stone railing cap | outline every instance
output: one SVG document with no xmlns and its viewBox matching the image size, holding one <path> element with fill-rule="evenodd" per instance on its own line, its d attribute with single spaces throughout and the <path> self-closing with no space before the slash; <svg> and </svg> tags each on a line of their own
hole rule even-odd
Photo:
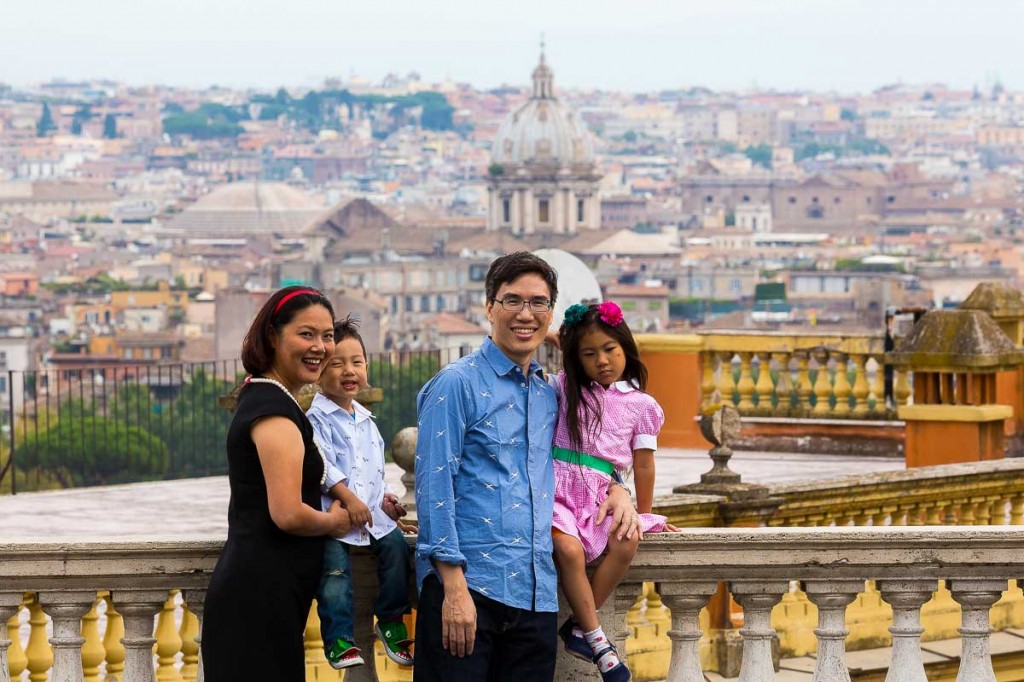
<svg viewBox="0 0 1024 682">
<path fill-rule="evenodd" d="M 988 314 L 979 310 L 937 310 L 926 313 L 892 352 L 886 354 L 887 362 L 897 367 L 922 371 L 951 372 L 974 371 L 991 372 L 1014 368 L 1024 363 L 1024 352 L 1020 351 Z"/>
</svg>

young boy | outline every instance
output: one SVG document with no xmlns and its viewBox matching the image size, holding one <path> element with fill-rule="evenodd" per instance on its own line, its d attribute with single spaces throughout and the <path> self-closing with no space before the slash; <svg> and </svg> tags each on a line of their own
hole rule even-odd
<svg viewBox="0 0 1024 682">
<path fill-rule="evenodd" d="M 327 660 L 333 668 L 340 669 L 363 664 L 364 660 L 354 641 L 352 581 L 348 545 L 369 546 L 377 557 L 380 592 L 374 608 L 377 619 L 375 631 L 388 657 L 398 665 L 411 666 L 413 661 L 403 615 L 409 611 L 409 547 L 403 534 L 405 526 L 398 520 L 407 513 L 384 480 L 384 443 L 369 411 L 354 399 L 361 388 L 367 386 L 367 365 L 365 348 L 352 317 L 334 323 L 335 350 L 320 378 L 321 393 L 316 395 L 307 413 L 327 464 L 323 501 L 324 509 L 328 508 L 332 498 L 338 499 L 350 515 L 352 527 L 345 536 L 327 540 L 321 582 L 317 593 L 318 611 Z"/>
</svg>

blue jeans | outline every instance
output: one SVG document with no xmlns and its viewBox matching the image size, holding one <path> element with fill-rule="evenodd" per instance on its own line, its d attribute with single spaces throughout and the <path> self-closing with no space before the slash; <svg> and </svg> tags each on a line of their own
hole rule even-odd
<svg viewBox="0 0 1024 682">
<path fill-rule="evenodd" d="M 348 544 L 328 537 L 325 543 L 323 570 L 317 594 L 317 610 L 321 623 L 321 634 L 325 647 L 329 647 L 336 639 L 342 639 L 350 643 L 354 643 L 353 602 L 353 588 Z M 396 528 L 380 539 L 370 538 L 370 548 L 377 558 L 380 589 L 373 612 L 380 621 L 398 620 L 410 609 L 409 590 L 410 564 L 410 548 L 401 530 Z"/>
</svg>

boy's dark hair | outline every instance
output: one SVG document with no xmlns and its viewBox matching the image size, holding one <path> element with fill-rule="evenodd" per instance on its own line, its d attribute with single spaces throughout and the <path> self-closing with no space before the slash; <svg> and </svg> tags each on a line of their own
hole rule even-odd
<svg viewBox="0 0 1024 682">
<path fill-rule="evenodd" d="M 640 358 L 638 348 L 631 331 L 625 321 L 613 326 L 601 320 L 597 304 L 590 304 L 584 319 L 574 324 L 562 324 L 559 330 L 559 345 L 563 355 L 563 388 L 566 401 L 566 420 L 571 449 L 578 450 L 582 447 L 584 427 L 593 441 L 600 433 L 600 425 L 602 414 L 601 405 L 593 396 L 590 380 L 587 376 L 580 358 L 580 344 L 584 336 L 596 328 L 615 340 L 621 347 L 627 361 L 620 380 L 627 381 L 642 392 L 647 390 L 648 372 Z M 584 420 L 580 415 L 582 406 Z"/>
<path fill-rule="evenodd" d="M 358 330 L 360 319 L 355 315 L 351 313 L 341 319 L 334 322 L 334 336 L 335 344 L 340 343 L 343 339 L 353 338 L 359 341 L 363 353 L 364 359 L 368 360 L 365 344 Z"/>
<path fill-rule="evenodd" d="M 542 277 L 549 287 L 551 303 L 555 302 L 557 298 L 557 273 L 545 260 L 529 252 L 521 251 L 498 257 L 491 263 L 485 279 L 486 299 L 488 303 L 495 301 L 497 293 L 502 284 L 510 283 L 525 274 L 534 273 Z"/>
<path fill-rule="evenodd" d="M 322 292 L 309 286 L 297 285 L 283 288 L 273 294 L 263 305 L 252 322 L 244 338 L 241 351 L 241 358 L 244 370 L 251 375 L 259 375 L 270 369 L 274 360 L 274 352 L 272 337 L 280 334 L 281 329 L 294 319 L 299 312 L 314 305 L 320 305 L 327 309 L 333 320 L 334 312 L 332 304 Z"/>
</svg>

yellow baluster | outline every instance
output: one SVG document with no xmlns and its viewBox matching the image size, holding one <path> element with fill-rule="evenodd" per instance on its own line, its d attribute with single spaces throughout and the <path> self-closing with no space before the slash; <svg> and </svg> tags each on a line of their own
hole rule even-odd
<svg viewBox="0 0 1024 682">
<path fill-rule="evenodd" d="M 7 653 L 8 661 L 8 666 L 12 680 L 20 680 L 22 672 L 27 668 L 28 659 L 21 641 L 20 632 L 20 610 L 7 620 L 7 638 L 12 641 Z"/>
<path fill-rule="evenodd" d="M 126 654 L 122 639 L 125 635 L 123 618 L 116 610 L 108 591 L 103 597 L 106 607 L 105 613 L 107 622 L 103 641 L 106 652 L 106 671 L 105 682 L 122 682 Z"/>
<path fill-rule="evenodd" d="M 836 359 L 836 368 L 833 392 L 835 396 L 836 402 L 834 413 L 839 416 L 847 416 L 851 411 L 849 400 L 852 390 L 848 374 L 852 364 L 849 358 L 841 354 L 837 354 Z"/>
<path fill-rule="evenodd" d="M 1017 495 L 1011 499 L 1010 508 L 1010 525 L 1020 525 L 1024 524 L 1024 496 Z"/>
<path fill-rule="evenodd" d="M 739 382 L 737 384 L 737 390 L 740 396 L 740 400 L 737 407 L 741 412 L 751 412 L 755 407 L 752 399 L 755 391 L 755 385 L 752 377 L 751 368 L 751 363 L 753 354 L 748 352 L 741 352 L 739 355 L 741 361 Z"/>
<path fill-rule="evenodd" d="M 974 525 L 990 525 L 991 515 L 992 517 L 991 511 L 992 501 L 985 499 L 977 501 Z"/>
<path fill-rule="evenodd" d="M 895 370 L 896 377 L 895 378 L 894 394 L 898 406 L 902 406 L 906 405 L 911 394 L 910 380 L 909 379 L 910 372 L 906 370 Z"/>
<path fill-rule="evenodd" d="M 156 639 L 155 650 L 157 657 L 156 679 L 160 682 L 178 682 L 182 679 L 175 666 L 175 660 L 177 653 L 181 650 L 182 642 L 175 623 L 175 596 L 179 593 L 175 589 L 169 595 L 157 619 L 157 624 L 155 633 Z"/>
<path fill-rule="evenodd" d="M 908 525 L 913 526 L 917 526 L 926 525 L 928 516 L 933 505 L 930 503 L 919 503 L 912 506 L 908 512 Z"/>
<path fill-rule="evenodd" d="M 850 356 L 849 365 L 855 370 L 855 377 L 852 389 L 852 393 L 855 399 L 855 404 L 853 408 L 853 414 L 858 417 L 862 417 L 869 413 L 869 405 L 870 387 L 867 378 L 867 369 L 866 364 L 867 356 L 862 354 L 858 354 Z"/>
<path fill-rule="evenodd" d="M 758 356 L 760 361 L 759 366 L 758 378 L 755 384 L 755 393 L 757 396 L 757 413 L 762 414 L 771 415 L 774 409 L 773 405 L 776 388 L 771 376 L 771 355 L 767 353 L 762 353 Z"/>
<path fill-rule="evenodd" d="M 714 369 L 715 357 L 713 353 L 705 351 L 700 354 L 702 369 L 702 375 L 701 388 L 702 400 L 701 404 L 702 408 L 707 408 L 715 402 L 714 397 L 714 393 L 716 388 L 714 374 Z"/>
<path fill-rule="evenodd" d="M 777 397 L 777 405 L 775 409 L 778 415 L 787 415 L 791 413 L 792 409 L 792 396 L 794 389 L 793 382 L 789 367 L 792 355 L 788 353 L 781 352 L 779 353 L 773 353 L 769 356 L 776 361 L 778 369 L 778 378 L 775 387 L 775 394 Z"/>
<path fill-rule="evenodd" d="M 954 500 L 945 506 L 945 513 L 943 517 L 943 525 L 962 525 L 961 520 L 963 516 L 963 508 L 964 504 L 962 500 Z"/>
<path fill-rule="evenodd" d="M 949 502 L 939 501 L 933 504 L 935 505 L 930 504 L 925 507 L 926 514 L 925 519 L 925 525 L 943 525 L 947 507 Z"/>
<path fill-rule="evenodd" d="M 195 682 L 198 673 L 199 653 L 199 645 L 194 639 L 199 633 L 199 624 L 198 617 L 185 605 L 183 612 L 181 627 L 179 633 L 182 643 L 181 649 L 182 653 L 182 666 L 180 672 L 182 679 L 186 682 Z"/>
<path fill-rule="evenodd" d="M 798 368 L 797 381 L 797 398 L 796 411 L 801 414 L 806 414 L 811 410 L 810 397 L 813 392 L 810 380 L 809 369 L 809 355 L 806 351 L 796 354 Z"/>
<path fill-rule="evenodd" d="M 813 414 L 821 416 L 831 414 L 832 410 L 830 399 L 832 395 L 832 387 L 829 376 L 828 361 L 828 355 L 824 352 L 814 354 L 818 369 L 816 379 L 813 387 L 813 391 L 816 398 L 816 402 L 813 410 Z"/>
<path fill-rule="evenodd" d="M 717 387 L 720 395 L 720 400 L 722 404 L 729 405 L 734 405 L 734 394 L 736 386 L 733 375 L 732 366 L 732 359 L 733 353 L 729 352 L 719 353 L 719 374 Z"/>
<path fill-rule="evenodd" d="M 46 629 L 47 619 L 35 595 L 28 605 L 30 615 L 30 633 L 26 652 L 28 663 L 29 678 L 30 682 L 45 682 L 48 677 L 47 672 L 51 669 L 53 662 L 53 653 L 48 641 Z"/>
<path fill-rule="evenodd" d="M 874 412 L 881 413 L 885 413 L 888 409 L 886 404 L 885 395 L 885 381 L 884 360 L 884 356 L 872 356 L 876 363 L 876 370 L 872 387 L 872 397 L 874 401 Z"/>
<path fill-rule="evenodd" d="M 671 628 L 670 615 L 668 610 L 664 605 L 661 596 L 655 589 L 655 583 L 645 583 L 645 593 L 647 598 L 645 611 L 648 622 L 655 626 L 655 631 L 657 636 L 662 636 Z"/>
<path fill-rule="evenodd" d="M 106 652 L 100 634 L 98 623 L 99 619 L 98 608 L 100 602 L 98 598 L 90 610 L 82 619 L 82 636 L 85 640 L 81 650 L 84 682 L 101 682 L 100 667 L 104 660 Z"/>
</svg>

